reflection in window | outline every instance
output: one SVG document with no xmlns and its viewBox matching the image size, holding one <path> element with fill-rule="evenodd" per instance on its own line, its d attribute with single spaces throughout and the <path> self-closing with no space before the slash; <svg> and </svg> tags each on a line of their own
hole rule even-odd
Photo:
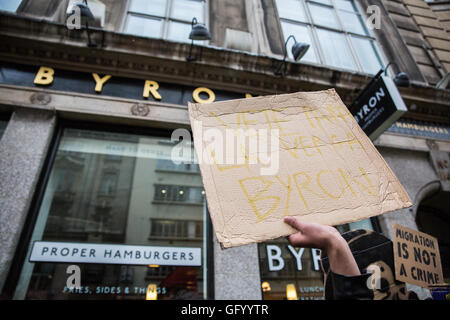
<svg viewBox="0 0 450 320">
<path fill-rule="evenodd" d="M 114 172 L 105 172 L 102 179 L 100 193 L 103 195 L 109 196 L 114 195 L 117 186 L 118 180 L 118 173 Z"/>
<path fill-rule="evenodd" d="M 0 0 L 0 10 L 12 12 L 16 12 L 16 11 L 21 3 L 23 1 L 21 0 Z"/>
<path fill-rule="evenodd" d="M 322 272 L 320 268 L 320 250 L 305 248 L 295 248 L 289 245 L 289 241 L 281 238 L 258 244 L 261 279 L 261 287 L 264 300 L 286 300 L 288 291 L 295 291 L 298 300 L 320 300 L 324 299 L 324 280 Z M 339 232 L 342 233 L 352 230 L 359 229 L 374 230 L 371 219 L 366 219 L 357 222 L 336 226 Z"/>
<path fill-rule="evenodd" d="M 159 0 L 155 1 L 141 0 L 131 0 L 128 10 L 124 31 L 126 33 L 142 36 L 156 38 L 161 38 L 179 42 L 190 42 L 188 37 L 191 30 L 191 23 L 193 18 L 196 17 L 199 23 L 205 23 L 206 19 L 206 5 L 204 0 Z"/>
<path fill-rule="evenodd" d="M 154 200 L 158 201 L 177 202 L 203 204 L 205 193 L 202 187 L 183 186 L 177 185 L 161 185 L 157 184 L 159 185 L 155 185 L 155 189 Z"/>
<path fill-rule="evenodd" d="M 203 234 L 204 223 L 203 214 L 203 189 L 200 175 L 193 162 L 185 164 L 181 170 L 157 170 L 160 165 L 170 158 L 172 147 L 170 139 L 127 134 L 70 129 L 65 129 L 63 133 L 49 177 L 29 247 L 36 241 L 83 244 L 127 245 L 141 246 L 174 247 L 181 251 L 183 247 L 196 247 L 204 249 Z M 75 263 L 82 269 L 81 292 L 73 292 L 66 287 L 66 268 L 73 263 L 24 262 L 14 296 L 15 299 L 145 299 L 148 284 L 156 285 L 159 299 L 204 299 L 203 266 L 163 266 L 169 272 L 152 275 L 148 265 L 134 266 L 123 264 L 103 264 L 94 259 L 90 264 Z M 168 189 L 171 200 L 151 201 L 155 194 L 155 188 L 160 191 L 163 186 Z M 199 205 L 184 205 L 192 202 Z M 184 204 L 173 206 L 173 202 Z"/>
<path fill-rule="evenodd" d="M 198 174 L 200 171 L 198 164 L 189 163 L 183 162 L 176 163 L 173 161 L 169 159 L 158 159 L 157 166 L 157 170 L 176 171 L 188 173 L 190 172 Z"/>
<path fill-rule="evenodd" d="M 174 239 L 178 238 L 182 238 L 201 239 L 203 232 L 203 225 L 202 221 L 188 220 L 178 220 L 156 219 L 151 219 L 151 226 L 150 237 L 155 237 L 170 238 Z"/>
<path fill-rule="evenodd" d="M 332 7 L 320 5 L 309 2 L 308 3 L 308 7 L 311 14 L 312 20 L 314 24 L 332 28 L 336 29 L 339 28 L 339 23 L 336 16 L 335 12 Z"/>
<path fill-rule="evenodd" d="M 318 259 L 320 252 L 315 249 L 306 249 L 289 247 L 288 241 L 284 239 L 276 239 L 258 245 L 260 262 L 261 282 L 264 300 L 287 300 L 287 289 L 291 289 L 295 288 L 298 300 L 323 300 L 324 293 L 323 278 L 319 268 Z M 294 256 L 293 252 L 300 258 L 299 260 Z"/>
<path fill-rule="evenodd" d="M 382 68 L 382 62 L 376 48 L 375 38 L 371 35 L 364 22 L 364 18 L 358 10 L 354 0 L 277 0 L 276 4 L 285 41 L 290 35 L 294 35 L 297 41 L 309 43 L 310 47 L 302 61 L 317 63 L 333 67 L 374 74 Z M 292 59 L 291 49 L 293 41 L 288 44 L 288 55 Z"/>
</svg>

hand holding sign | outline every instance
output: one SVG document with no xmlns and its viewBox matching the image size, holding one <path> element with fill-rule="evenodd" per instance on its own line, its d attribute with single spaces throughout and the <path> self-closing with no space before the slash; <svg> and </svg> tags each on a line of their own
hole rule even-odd
<svg viewBox="0 0 450 320">
<path fill-rule="evenodd" d="M 348 276 L 354 276 L 361 275 L 358 266 L 346 241 L 335 228 L 328 226 L 315 223 L 303 223 L 292 217 L 285 217 L 284 221 L 299 231 L 289 236 L 289 240 L 292 245 L 296 247 L 300 247 L 317 248 L 323 250 L 327 254 L 330 264 L 331 269 L 335 273 Z"/>
</svg>

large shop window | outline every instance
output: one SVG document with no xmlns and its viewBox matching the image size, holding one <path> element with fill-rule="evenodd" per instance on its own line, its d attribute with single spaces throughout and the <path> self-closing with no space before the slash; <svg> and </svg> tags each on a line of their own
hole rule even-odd
<svg viewBox="0 0 450 320">
<path fill-rule="evenodd" d="M 354 0 L 275 0 L 285 41 L 291 35 L 295 36 L 296 40 L 310 44 L 310 48 L 301 61 L 316 63 L 333 67 L 372 74 L 376 74 L 382 67 L 382 61 L 376 47 L 376 40 L 371 34 L 365 25 L 364 18 Z M 292 59 L 291 48 L 294 41 L 289 41 L 288 46 L 288 54 Z"/>
<path fill-rule="evenodd" d="M 191 28 L 192 19 L 196 17 L 198 22 L 205 24 L 207 19 L 206 12 L 206 0 L 158 0 L 154 1 L 142 0 L 130 0 L 124 30 L 125 33 L 141 36 L 156 38 L 160 38 L 180 42 L 190 42 L 189 35 Z"/>
<path fill-rule="evenodd" d="M 324 295 L 323 276 L 320 268 L 320 250 L 308 248 L 298 248 L 292 247 L 286 239 L 282 238 L 258 244 L 259 252 L 261 279 L 261 288 L 264 300 L 324 300 Z M 356 229 L 374 230 L 371 219 L 367 219 L 358 222 L 337 226 L 337 228 L 341 233 Z"/>
<path fill-rule="evenodd" d="M 204 193 L 198 166 L 194 163 L 176 164 L 171 162 L 171 151 L 174 144 L 167 138 L 65 128 L 63 132 L 43 195 L 27 254 L 14 295 L 14 299 L 147 299 L 206 299 L 206 270 L 204 261 L 206 244 L 205 227 Z M 70 265 L 78 266 L 80 270 L 80 288 L 74 287 L 68 279 L 75 272 L 67 273 Z"/>
</svg>

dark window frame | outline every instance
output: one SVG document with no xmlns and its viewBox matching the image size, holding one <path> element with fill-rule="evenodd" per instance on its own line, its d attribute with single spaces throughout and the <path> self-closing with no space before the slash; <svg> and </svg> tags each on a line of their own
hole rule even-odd
<svg viewBox="0 0 450 320">
<path fill-rule="evenodd" d="M 4 129 L 6 129 L 11 118 L 12 114 L 8 112 L 0 112 L 0 121 L 3 121 L 7 123 L 6 128 Z M 1 139 L 3 135 L 4 134 L 0 135 L 0 141 Z"/>
<path fill-rule="evenodd" d="M 129 126 L 104 123 L 84 121 L 86 122 L 62 119 L 58 119 L 55 131 L 51 141 L 49 150 L 42 167 L 38 181 L 30 204 L 30 208 L 26 217 L 23 229 L 21 231 L 19 241 L 14 254 L 6 279 L 5 283 L 0 295 L 1 299 L 12 299 L 21 273 L 24 262 L 27 258 L 27 252 L 39 213 L 50 176 L 51 171 L 54 165 L 59 145 L 65 129 L 73 129 L 97 131 L 103 131 L 117 133 L 143 135 L 151 137 L 171 138 L 171 130 L 154 128 Z M 214 299 L 214 265 L 213 238 L 212 223 L 207 211 L 205 225 L 207 238 L 205 251 L 206 257 L 206 265 L 202 266 L 207 269 L 207 291 L 206 300 L 210 300 Z M 203 207 L 205 211 L 206 201 Z"/>
</svg>

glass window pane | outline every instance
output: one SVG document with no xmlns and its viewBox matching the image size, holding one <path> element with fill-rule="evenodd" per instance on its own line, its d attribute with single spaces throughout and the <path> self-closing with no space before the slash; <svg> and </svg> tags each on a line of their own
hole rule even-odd
<svg viewBox="0 0 450 320">
<path fill-rule="evenodd" d="M 306 248 L 295 248 L 296 254 L 300 257 L 298 261 L 291 250 L 293 248 L 288 248 L 289 242 L 285 239 L 277 239 L 258 244 L 260 267 L 262 296 L 262 300 L 288 300 L 288 293 L 294 292 L 298 300 L 323 300 L 324 296 L 323 275 L 320 270 L 320 251 L 316 249 Z M 279 257 L 278 261 L 272 258 L 275 256 Z"/>
<path fill-rule="evenodd" d="M 307 19 L 303 4 L 300 0 L 278 0 L 276 1 L 278 13 L 280 18 L 290 19 L 293 20 L 307 22 Z"/>
<path fill-rule="evenodd" d="M 130 5 L 129 10 L 130 11 L 146 14 L 159 16 L 164 17 L 166 13 L 166 10 L 167 0 L 154 0 L 150 1 L 146 0 L 132 0 Z"/>
<path fill-rule="evenodd" d="M 171 160 L 173 146 L 168 138 L 75 129 L 65 129 L 56 153 L 28 249 L 28 258 L 35 244 L 45 242 L 45 247 L 36 253 L 41 259 L 25 259 L 14 295 L 14 299 L 78 300 L 91 300 L 146 299 L 147 287 L 151 284 L 157 292 L 157 300 L 176 299 L 202 299 L 204 286 L 203 269 L 201 256 L 204 251 L 203 233 L 199 234 L 189 229 L 189 225 L 204 225 L 203 205 L 198 202 L 186 206 L 186 201 L 200 201 L 197 195 L 186 200 L 190 188 L 203 189 L 200 173 L 162 172 L 157 170 L 158 159 Z M 67 267 L 74 264 L 81 269 L 81 291 L 67 288 Z M 171 188 L 174 201 L 162 199 L 158 201 L 151 197 Z M 177 252 L 176 256 L 167 252 L 166 246 Z M 190 255 L 187 247 L 200 249 Z M 112 162 L 107 157 L 112 155 L 120 159 Z M 199 263 L 192 263 L 191 255 L 198 259 Z M 52 254 L 47 256 L 45 248 L 50 248 Z M 186 197 L 180 197 L 180 191 L 185 191 Z M 192 164 L 193 158 L 183 160 Z M 195 234 L 187 240 L 188 234 Z"/>
<path fill-rule="evenodd" d="M 355 14 L 344 11 L 339 11 L 339 14 L 343 23 L 344 27 L 346 31 L 363 35 L 367 35 L 367 33 L 360 15 L 359 14 Z"/>
<path fill-rule="evenodd" d="M 365 219 L 357 222 L 349 223 L 349 226 L 350 230 L 362 229 L 374 231 L 373 225 L 371 219 L 369 218 L 370 219 Z"/>
<path fill-rule="evenodd" d="M 298 42 L 304 42 L 310 44 L 310 47 L 306 53 L 300 61 L 314 62 L 318 62 L 316 54 L 315 46 L 312 41 L 311 35 L 308 27 L 304 25 L 290 23 L 286 22 L 281 23 L 284 36 L 284 42 L 290 35 L 294 35 L 294 36 Z M 293 58 L 291 51 L 294 42 L 291 38 L 287 46 L 288 55 L 292 60 Z"/>
<path fill-rule="evenodd" d="M 332 28 L 340 29 L 340 27 L 337 18 L 333 9 L 329 7 L 318 5 L 312 3 L 308 3 L 314 24 L 325 26 Z"/>
<path fill-rule="evenodd" d="M 324 4 L 331 5 L 332 5 L 331 0 L 308 0 L 310 1 Z"/>
<path fill-rule="evenodd" d="M 21 0 L 0 0 L 0 10 L 12 12 L 16 12 L 16 11 L 21 3 L 23 1 Z"/>
<path fill-rule="evenodd" d="M 351 37 L 351 40 L 360 62 L 363 68 L 363 71 L 370 74 L 376 74 L 382 67 L 380 60 L 377 55 L 375 47 L 373 41 L 357 37 Z"/>
<path fill-rule="evenodd" d="M 157 19 L 140 17 L 132 15 L 129 15 L 128 18 L 125 33 L 141 36 L 156 38 L 160 38 L 162 35 L 162 20 Z"/>
<path fill-rule="evenodd" d="M 353 70 L 357 69 L 355 64 L 350 50 L 347 44 L 345 37 L 342 33 L 321 29 L 317 29 L 318 36 L 319 40 L 325 59 L 325 63 L 330 66 L 347 69 Z"/>
<path fill-rule="evenodd" d="M 173 0 L 171 18 L 178 19 L 186 21 L 191 22 L 194 17 L 196 17 L 199 23 L 204 23 L 204 1 L 186 0 Z"/>
<path fill-rule="evenodd" d="M 171 21 L 169 24 L 168 39 L 169 40 L 180 42 L 190 42 L 189 35 L 192 29 L 191 24 L 175 22 Z"/>
<path fill-rule="evenodd" d="M 345 10 L 355 12 L 357 12 L 357 10 L 353 2 L 354 1 L 348 0 L 335 0 L 336 7 L 341 10 Z"/>
</svg>

